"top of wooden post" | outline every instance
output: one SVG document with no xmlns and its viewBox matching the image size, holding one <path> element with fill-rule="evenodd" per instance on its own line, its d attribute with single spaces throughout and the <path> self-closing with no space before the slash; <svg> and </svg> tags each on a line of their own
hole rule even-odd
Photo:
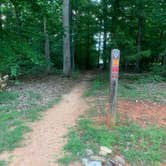
<svg viewBox="0 0 166 166">
<path fill-rule="evenodd" d="M 113 49 L 111 55 L 112 53 L 112 58 L 117 59 L 121 58 L 120 57 L 120 50 L 118 49 Z"/>
</svg>

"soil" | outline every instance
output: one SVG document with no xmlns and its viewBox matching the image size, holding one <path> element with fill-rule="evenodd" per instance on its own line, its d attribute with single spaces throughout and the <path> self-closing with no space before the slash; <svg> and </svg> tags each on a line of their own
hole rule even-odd
<svg viewBox="0 0 166 166">
<path fill-rule="evenodd" d="M 67 134 L 68 128 L 74 125 L 79 116 L 83 114 L 86 109 L 87 111 L 88 106 L 85 100 L 81 97 L 86 89 L 88 84 L 87 79 L 89 79 L 87 75 L 87 78 L 78 84 L 71 90 L 72 91 L 64 96 L 59 104 L 55 105 L 53 108 L 49 109 L 43 113 L 41 120 L 36 122 L 29 125 L 32 131 L 25 136 L 25 140 L 23 142 L 24 146 L 16 149 L 10 153 L 5 153 L 0 156 L 1 160 L 9 158 L 12 156 L 10 161 L 9 166 L 58 166 L 57 159 L 63 156 L 63 151 L 62 149 L 66 141 L 64 136 Z M 76 166 L 80 165 L 79 163 L 75 163 L 71 166 Z"/>
<path fill-rule="evenodd" d="M 47 75 L 49 76 L 38 77 L 40 78 L 35 78 L 23 79 L 18 82 L 17 85 L 13 85 L 13 84 L 9 87 L 8 87 L 7 91 L 10 91 L 15 92 L 19 94 L 19 104 L 17 107 L 17 111 L 21 111 L 26 110 L 29 108 L 27 104 L 27 102 L 29 99 L 27 93 L 28 92 L 32 94 L 30 95 L 36 96 L 35 104 L 38 105 L 43 106 L 47 105 L 50 101 L 55 100 L 61 97 L 61 95 L 68 93 L 78 82 L 80 80 L 75 80 L 71 78 L 67 78 L 59 75 Z"/>
<path fill-rule="evenodd" d="M 165 105 L 154 103 L 140 101 L 134 102 L 132 101 L 120 100 L 118 106 L 118 111 L 120 114 L 121 119 L 130 119 L 134 121 L 144 127 L 148 126 L 149 125 L 154 125 L 159 127 L 166 126 L 166 105 Z"/>
<path fill-rule="evenodd" d="M 148 127 L 146 126 L 153 125 L 159 127 L 166 127 L 166 105 L 164 104 L 155 103 L 143 101 L 132 101 L 120 99 L 119 101 L 118 99 L 118 106 L 117 113 L 120 119 L 121 123 L 122 123 L 127 120 L 131 120 L 131 121 L 135 122 L 143 127 Z M 108 121 L 106 113 L 109 109 L 109 105 L 108 102 L 105 106 L 105 113 L 102 115 L 97 116 L 92 118 L 96 123 L 100 123 L 99 122 L 108 124 L 107 120 Z"/>
<path fill-rule="evenodd" d="M 33 131 L 25 135 L 25 139 L 22 147 L 15 149 L 12 153 L 7 152 L 0 155 L 0 159 L 8 159 L 8 157 L 12 156 L 10 161 L 9 166 L 57 166 L 59 165 L 56 160 L 60 157 L 62 157 L 64 153 L 62 149 L 66 141 L 64 136 L 68 133 L 68 128 L 74 125 L 81 114 L 82 115 L 90 106 L 87 101 L 86 101 L 81 97 L 86 89 L 88 85 L 89 76 L 88 76 L 75 86 L 68 94 L 64 95 L 60 103 L 56 105 L 52 108 L 44 112 L 41 120 L 36 122 L 29 125 L 32 130 Z M 162 105 L 158 104 L 139 101 L 135 102 L 120 99 L 118 103 L 118 111 L 122 120 L 128 118 L 136 122 L 145 127 L 150 124 L 154 124 L 160 127 L 166 125 L 166 105 Z M 51 94 L 55 93 L 54 87 L 50 81 L 51 91 L 50 89 Z M 40 85 L 40 88 L 38 83 L 36 88 L 41 90 L 44 85 Z M 79 162 L 70 165 L 73 166 L 80 166 Z M 61 87 L 66 86 L 67 82 L 61 86 Z M 100 116 L 99 120 L 105 120 Z M 52 98 L 52 95 L 48 96 Z M 46 93 L 47 89 L 44 90 Z M 108 110 L 108 103 L 107 108 Z"/>
</svg>

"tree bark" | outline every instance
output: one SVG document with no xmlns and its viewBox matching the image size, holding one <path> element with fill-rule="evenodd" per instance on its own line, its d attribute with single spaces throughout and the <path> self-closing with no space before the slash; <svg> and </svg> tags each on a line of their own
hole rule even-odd
<svg viewBox="0 0 166 166">
<path fill-rule="evenodd" d="M 106 69 L 107 67 L 107 4 L 106 0 L 104 0 L 103 3 L 103 14 L 104 18 L 103 20 L 104 24 L 103 27 L 104 29 L 103 28 L 104 33 L 103 40 L 103 68 Z"/>
<path fill-rule="evenodd" d="M 3 34 L 2 29 L 3 31 L 3 27 L 2 23 L 3 25 L 2 16 L 2 8 L 1 7 L 2 3 L 0 1 L 0 35 L 1 33 L 0 38 L 0 42 L 2 42 L 3 38 Z"/>
<path fill-rule="evenodd" d="M 138 72 L 140 72 L 140 55 L 139 54 L 141 50 L 142 44 L 142 35 L 143 23 L 143 19 L 144 18 L 140 17 L 138 19 L 138 28 L 137 43 L 137 55 L 138 53 L 136 60 L 136 66 L 135 70 Z"/>
<path fill-rule="evenodd" d="M 20 15 L 20 10 L 18 4 L 15 0 L 11 0 L 9 1 L 13 4 L 16 18 L 17 31 L 19 35 L 21 35 L 21 31 L 22 23 L 20 19 L 21 13 Z"/>
<path fill-rule="evenodd" d="M 1 7 L 2 3 L 0 1 L 0 33 L 2 30 L 2 12 Z M 3 34 L 2 32 L 1 35 Z"/>
<path fill-rule="evenodd" d="M 103 46 L 103 68 L 106 69 L 107 65 L 107 61 L 106 57 L 108 56 L 106 54 L 107 50 L 106 52 L 107 46 L 107 34 L 105 24 L 104 27 L 104 33 Z"/>
<path fill-rule="evenodd" d="M 119 25 L 118 18 L 121 12 L 120 11 L 120 7 L 119 0 L 114 0 L 112 6 L 113 9 L 112 18 L 111 33 L 111 37 L 114 44 L 113 45 L 114 47 L 118 47 L 117 38 L 117 28 Z"/>
<path fill-rule="evenodd" d="M 164 52 L 164 53 L 161 59 L 160 57 L 160 53 L 159 55 L 158 58 L 159 56 L 159 61 L 163 64 L 161 65 L 166 65 L 166 48 Z M 162 45 L 162 41 L 164 34 L 164 30 L 162 29 L 160 30 L 159 39 L 159 44 L 160 48 Z M 162 58 L 162 62 L 161 60 Z"/>
<path fill-rule="evenodd" d="M 163 54 L 163 66 L 166 66 L 166 48 Z"/>
<path fill-rule="evenodd" d="M 90 27 L 89 18 L 87 24 L 88 24 L 87 27 L 88 28 L 87 31 L 87 47 L 86 60 L 86 69 L 90 69 Z"/>
<path fill-rule="evenodd" d="M 50 50 L 49 37 L 47 27 L 47 19 L 45 15 L 43 19 L 44 25 L 44 33 L 45 41 L 44 45 L 45 51 L 45 57 L 47 65 L 46 71 L 48 72 L 46 73 L 49 73 L 51 69 L 50 56 Z"/>
<path fill-rule="evenodd" d="M 70 28 L 69 13 L 69 0 L 63 0 L 63 25 L 64 29 L 63 44 L 63 71 L 64 75 L 69 76 L 71 72 L 71 60 L 70 45 Z"/>
<path fill-rule="evenodd" d="M 97 68 L 101 67 L 100 66 L 100 62 L 101 50 L 101 31 L 99 34 L 99 42 L 98 51 L 97 64 Z"/>
<path fill-rule="evenodd" d="M 72 70 L 76 69 L 75 68 L 75 62 L 76 56 L 75 58 L 76 54 L 77 41 L 78 37 L 78 21 L 77 14 L 78 16 L 77 8 L 75 12 L 76 12 L 75 17 L 75 19 L 73 19 L 73 16 L 72 9 L 69 10 L 71 10 L 70 14 L 71 12 L 71 20 L 73 20 L 73 27 L 71 40 L 72 44 L 71 50 L 72 62 Z"/>
</svg>

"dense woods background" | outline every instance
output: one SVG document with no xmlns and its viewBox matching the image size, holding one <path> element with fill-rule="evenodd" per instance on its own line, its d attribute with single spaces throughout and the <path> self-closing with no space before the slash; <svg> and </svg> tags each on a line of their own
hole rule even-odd
<svg viewBox="0 0 166 166">
<path fill-rule="evenodd" d="M 43 72 L 48 73 L 57 70 L 62 69 L 63 65 L 63 44 L 65 31 L 63 15 L 68 8 L 69 10 L 68 14 L 70 22 L 69 34 L 70 44 L 69 42 L 70 49 L 68 53 L 70 53 L 69 59 L 73 70 L 78 69 L 92 69 L 98 67 L 103 61 L 103 68 L 108 68 L 110 53 L 112 48 L 119 48 L 121 51 L 121 71 L 141 72 L 146 71 L 152 71 L 158 74 L 166 75 L 166 0 L 106 0 L 70 0 L 69 6 L 65 9 L 65 4 L 60 0 L 0 0 L 0 74 L 10 74 L 13 78 L 21 75 L 36 74 Z"/>
</svg>

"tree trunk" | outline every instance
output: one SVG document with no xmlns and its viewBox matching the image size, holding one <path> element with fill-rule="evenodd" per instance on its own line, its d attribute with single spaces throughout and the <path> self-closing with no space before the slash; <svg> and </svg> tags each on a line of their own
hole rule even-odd
<svg viewBox="0 0 166 166">
<path fill-rule="evenodd" d="M 69 76 L 71 72 L 71 60 L 70 45 L 70 30 L 69 15 L 69 0 L 63 0 L 63 24 L 64 30 L 63 45 L 63 71 L 64 75 Z"/>
<path fill-rule="evenodd" d="M 107 4 L 106 0 L 104 0 L 103 3 L 103 10 L 104 20 L 103 18 L 104 25 L 103 26 L 104 30 L 102 31 L 104 31 L 103 42 L 103 68 L 106 69 L 107 67 Z"/>
<path fill-rule="evenodd" d="M 119 26 L 118 17 L 119 17 L 121 12 L 120 11 L 120 7 L 119 0 L 114 0 L 112 6 L 113 9 L 112 18 L 111 32 L 111 36 L 113 43 L 113 47 L 115 47 L 113 48 L 118 47 L 117 38 L 117 27 Z"/>
<path fill-rule="evenodd" d="M 87 28 L 88 26 L 87 35 L 87 47 L 86 60 L 86 69 L 90 69 L 90 25 L 89 20 L 88 18 L 88 21 L 87 25 L 88 23 Z"/>
<path fill-rule="evenodd" d="M 0 42 L 2 42 L 3 36 L 3 31 L 2 33 L 3 27 L 2 14 L 2 8 L 1 7 L 2 3 L 0 1 L 0 35 L 1 33 L 0 38 Z"/>
<path fill-rule="evenodd" d="M 166 66 L 166 48 L 163 54 L 163 66 Z"/>
<path fill-rule="evenodd" d="M 166 52 L 164 55 L 163 61 L 163 65 L 166 66 Z"/>
<path fill-rule="evenodd" d="M 141 50 L 142 44 L 142 35 L 143 23 L 143 19 L 144 18 L 140 17 L 138 19 L 138 29 L 137 44 L 137 55 L 138 53 L 136 61 L 136 66 L 135 70 L 138 72 L 140 72 L 140 55 L 139 54 Z"/>
<path fill-rule="evenodd" d="M 100 31 L 99 38 L 99 42 L 98 51 L 97 64 L 97 68 L 101 67 L 100 66 L 100 62 L 101 48 L 101 33 Z"/>
<path fill-rule="evenodd" d="M 73 41 L 74 43 L 73 42 L 72 55 L 72 70 L 75 70 L 75 51 L 76 47 L 75 44 L 75 40 Z"/>
<path fill-rule="evenodd" d="M 0 1 L 0 32 L 2 32 L 2 13 L 1 7 L 2 3 Z M 3 33 L 0 34 L 2 35 Z"/>
<path fill-rule="evenodd" d="M 43 19 L 44 25 L 44 32 L 45 42 L 44 46 L 45 50 L 45 57 L 47 65 L 47 70 L 46 68 L 47 73 L 49 73 L 51 69 L 50 56 L 50 52 L 49 37 L 47 27 L 47 19 L 45 15 Z"/>
<path fill-rule="evenodd" d="M 76 53 L 77 42 L 78 36 L 78 20 L 77 16 L 78 12 L 77 14 L 77 10 L 76 8 L 76 13 L 75 20 L 73 20 L 74 24 L 73 22 L 73 27 L 71 40 L 72 44 L 71 50 L 72 54 L 71 53 L 72 59 L 72 70 L 76 69 L 75 68 L 75 61 L 76 57 L 75 59 Z M 73 18 L 72 9 L 69 10 L 71 10 L 70 14 L 71 12 L 71 21 Z"/>
<path fill-rule="evenodd" d="M 19 5 L 15 0 L 11 0 L 9 1 L 13 4 L 16 18 L 17 30 L 18 34 L 21 35 L 21 31 L 22 23 L 20 19 L 21 15 L 20 12 Z"/>
<path fill-rule="evenodd" d="M 162 58 L 160 58 L 160 54 L 158 55 L 159 61 L 163 64 L 161 65 L 166 65 L 166 50 L 165 48 L 165 53 L 164 51 L 165 55 L 164 53 Z M 162 29 L 160 30 L 159 39 L 159 47 L 163 46 L 162 45 L 162 42 L 164 34 L 164 30 Z M 162 61 L 161 62 L 161 60 L 162 60 Z"/>
<path fill-rule="evenodd" d="M 107 45 L 106 46 L 107 40 L 107 33 L 105 29 L 105 26 L 104 28 L 104 34 L 103 47 L 103 68 L 106 69 L 107 65 L 107 61 L 106 57 L 107 57 L 106 53 Z"/>
</svg>

